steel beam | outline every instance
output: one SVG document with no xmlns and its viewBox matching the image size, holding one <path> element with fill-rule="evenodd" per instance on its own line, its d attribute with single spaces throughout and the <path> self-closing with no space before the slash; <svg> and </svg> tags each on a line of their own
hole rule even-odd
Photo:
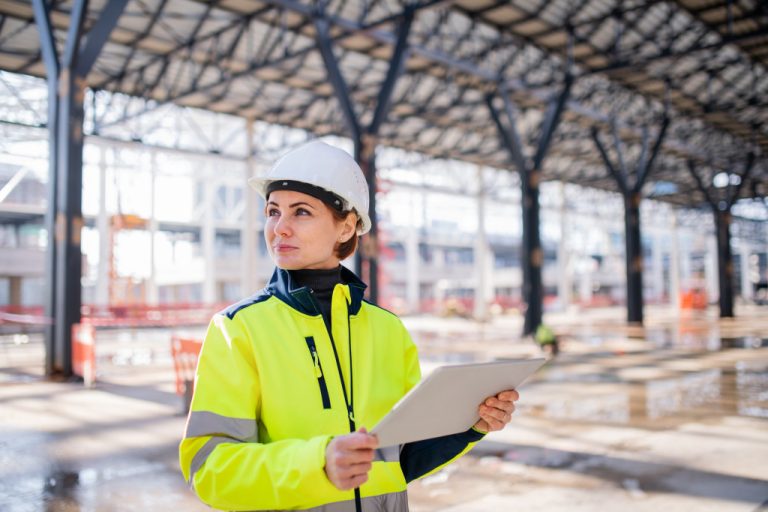
<svg viewBox="0 0 768 512">
<path fill-rule="evenodd" d="M 86 38 L 84 46 L 78 58 L 77 71 L 79 75 L 86 76 L 92 67 L 121 15 L 128 0 L 109 0 L 108 4 L 103 8 L 96 23 L 89 31 Z"/>
</svg>

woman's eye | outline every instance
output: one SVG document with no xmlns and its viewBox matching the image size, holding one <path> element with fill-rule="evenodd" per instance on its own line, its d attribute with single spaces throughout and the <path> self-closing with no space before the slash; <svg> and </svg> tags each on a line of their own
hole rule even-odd
<svg viewBox="0 0 768 512">
<path fill-rule="evenodd" d="M 311 215 L 311 213 L 307 210 L 303 208 L 298 208 L 296 211 L 296 215 L 302 216 L 305 215 Z"/>
<path fill-rule="evenodd" d="M 279 215 L 279 211 L 277 209 L 273 208 L 268 210 L 267 211 L 267 216 L 269 217 L 273 216 L 277 216 Z"/>
</svg>

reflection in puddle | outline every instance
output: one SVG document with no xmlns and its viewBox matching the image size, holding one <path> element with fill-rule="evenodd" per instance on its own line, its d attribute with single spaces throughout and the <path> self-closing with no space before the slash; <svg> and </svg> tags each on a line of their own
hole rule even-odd
<svg viewBox="0 0 768 512">
<path fill-rule="evenodd" d="M 716 369 L 684 375 L 680 377 L 651 381 L 646 384 L 646 416 L 650 419 L 654 419 L 675 414 L 685 409 L 691 409 L 701 405 L 719 400 L 720 396 L 721 369 Z"/>
<path fill-rule="evenodd" d="M 551 419 L 570 420 L 583 422 L 621 424 L 638 423 L 666 418 L 676 421 L 690 421 L 692 414 L 739 415 L 768 418 L 768 367 L 765 363 L 749 364 L 742 362 L 736 364 L 735 370 L 716 368 L 694 372 L 686 372 L 676 377 L 654 378 L 626 381 L 617 386 L 596 380 L 587 388 L 592 390 L 588 396 L 560 395 L 553 397 L 558 391 L 542 393 L 539 403 L 530 403 L 524 408 Z M 556 380 L 548 380 L 539 384 L 556 390 L 559 385 Z M 585 378 L 578 382 L 588 382 Z"/>
<path fill-rule="evenodd" d="M 594 422 L 627 423 L 630 418 L 629 398 L 627 394 L 615 394 L 611 395 L 576 399 L 572 398 L 550 401 L 545 408 L 546 417 L 557 419 L 568 419 Z"/>
<path fill-rule="evenodd" d="M 739 362 L 736 366 L 736 385 L 739 398 L 738 401 L 738 411 L 739 415 L 768 418 L 768 369 L 765 365 L 755 368 L 744 362 Z"/>
<path fill-rule="evenodd" d="M 146 478 L 147 475 L 166 475 L 169 469 L 159 462 L 140 462 L 134 461 L 119 467 L 87 468 L 77 471 L 59 468 L 42 475 L 6 476 L 0 480 L 0 509 L 4 512 L 26 512 L 32 510 L 50 512 L 112 510 L 101 501 L 109 497 L 104 492 L 103 485 L 108 482 L 116 482 L 119 487 L 112 490 L 116 492 L 124 484 L 132 477 Z M 146 510 L 142 506 L 135 510 Z M 133 496 L 138 502 L 139 495 Z"/>
</svg>

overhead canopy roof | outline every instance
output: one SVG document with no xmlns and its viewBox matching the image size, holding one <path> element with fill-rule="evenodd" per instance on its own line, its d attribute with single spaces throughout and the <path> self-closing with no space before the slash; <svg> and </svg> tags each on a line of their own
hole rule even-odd
<svg viewBox="0 0 768 512">
<path fill-rule="evenodd" d="M 589 133 L 596 125 L 610 143 L 610 120 L 615 118 L 629 170 L 638 159 L 644 128 L 653 142 L 667 107 L 671 122 L 646 192 L 680 205 L 698 205 L 703 201 L 685 162 L 694 161 L 706 184 L 720 171 L 741 173 L 751 150 L 758 155 L 749 186 L 740 188 L 742 196 L 767 195 L 768 183 L 765 154 L 768 148 L 768 6 L 760 0 L 683 0 L 668 2 L 653 0 L 466 0 L 446 1 L 344 0 L 328 2 L 325 9 L 336 56 L 362 126 L 370 124 L 389 65 L 406 3 L 417 9 L 408 39 L 409 48 L 404 71 L 393 92 L 390 112 L 379 134 L 381 144 L 503 168 L 511 168 L 509 152 L 502 145 L 485 99 L 487 93 L 506 93 L 517 106 L 517 126 L 531 156 L 548 101 L 560 91 L 567 71 L 576 76 L 571 96 L 543 168 L 543 176 L 615 191 L 617 183 L 609 176 Z M 349 135 L 316 40 L 316 2 L 288 0 L 130 0 L 87 79 L 89 87 L 151 99 L 149 104 L 171 102 L 310 130 L 317 134 Z M 45 76 L 30 0 L 0 0 L 0 69 Z M 54 1 L 52 22 L 59 51 L 63 50 L 72 2 Z M 92 0 L 85 28 L 92 26 L 107 0 Z M 611 142 L 608 153 L 615 163 L 619 159 Z"/>
</svg>

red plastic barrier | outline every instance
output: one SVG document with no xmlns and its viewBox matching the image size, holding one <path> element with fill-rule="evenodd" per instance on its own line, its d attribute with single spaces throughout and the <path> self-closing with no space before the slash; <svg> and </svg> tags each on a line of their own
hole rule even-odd
<svg viewBox="0 0 768 512">
<path fill-rule="evenodd" d="M 73 325 L 72 330 L 72 360 L 73 372 L 77 375 L 83 377 L 85 385 L 89 387 L 93 385 L 96 376 L 95 361 L 95 329 L 93 325 L 86 323 Z"/>
<path fill-rule="evenodd" d="M 202 345 L 202 340 L 177 336 L 173 336 L 171 342 L 171 351 L 173 360 L 176 379 L 176 393 L 184 398 L 184 403 L 185 411 L 189 409 L 190 404 L 194 387 L 194 381 L 198 358 Z"/>
</svg>

